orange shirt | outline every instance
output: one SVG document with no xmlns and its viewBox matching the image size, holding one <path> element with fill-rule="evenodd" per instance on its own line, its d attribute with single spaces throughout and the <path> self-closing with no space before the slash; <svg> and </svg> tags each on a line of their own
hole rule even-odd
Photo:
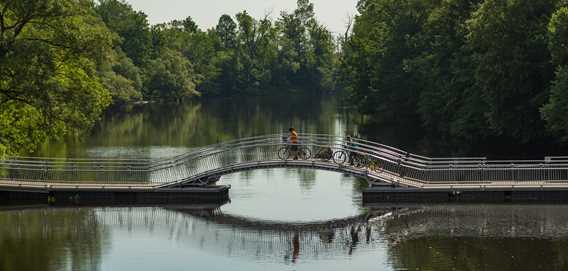
<svg viewBox="0 0 568 271">
<path fill-rule="evenodd" d="M 298 134 L 294 131 L 292 131 L 290 135 L 290 140 L 292 144 L 297 144 L 298 142 Z"/>
</svg>

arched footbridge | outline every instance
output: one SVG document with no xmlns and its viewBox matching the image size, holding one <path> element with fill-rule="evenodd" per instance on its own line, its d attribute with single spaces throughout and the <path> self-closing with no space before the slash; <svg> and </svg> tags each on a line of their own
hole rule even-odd
<svg viewBox="0 0 568 271">
<path fill-rule="evenodd" d="M 425 189 L 522 187 L 535 188 L 568 188 L 568 157 L 547 157 L 542 160 L 489 160 L 483 157 L 467 157 L 433 158 L 410 153 L 393 147 L 361 139 L 350 139 L 330 135 L 312 134 L 301 134 L 297 145 L 287 145 L 284 134 L 275 134 L 235 140 L 197 148 L 185 154 L 165 159 L 99 159 L 11 157 L 0 161 L 0 187 L 52 188 L 57 187 L 92 188 L 165 189 L 184 187 L 207 187 L 213 185 L 223 175 L 241 171 L 266 168 L 307 168 L 332 171 L 348 174 L 366 179 L 370 186 L 387 185 Z"/>
</svg>

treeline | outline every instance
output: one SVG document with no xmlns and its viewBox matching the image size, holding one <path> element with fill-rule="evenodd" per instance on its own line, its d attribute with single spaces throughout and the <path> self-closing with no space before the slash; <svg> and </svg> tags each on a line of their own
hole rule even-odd
<svg viewBox="0 0 568 271">
<path fill-rule="evenodd" d="M 275 22 L 268 16 L 258 19 L 253 18 L 245 11 L 239 13 L 234 16 L 226 15 L 221 16 L 216 27 L 204 31 L 189 17 L 183 20 L 175 20 L 168 23 L 149 26 L 145 14 L 134 10 L 127 3 L 116 0 L 102 0 L 94 7 L 95 11 L 109 29 L 119 36 L 118 51 L 123 54 L 126 63 L 131 61 L 135 66 L 121 67 L 129 71 L 129 79 L 134 87 L 132 92 L 125 92 L 123 86 L 116 86 L 116 94 L 125 94 L 119 98 L 126 100 L 132 99 L 131 93 L 138 93 L 148 99 L 178 99 L 194 95 L 230 95 L 238 93 L 261 93 L 280 87 L 302 87 L 315 90 L 329 90 L 334 88 L 334 65 L 336 61 L 336 49 L 334 40 L 330 32 L 315 19 L 314 6 L 307 0 L 298 0 L 298 8 L 291 13 L 283 12 Z"/>
<path fill-rule="evenodd" d="M 334 39 L 330 32 L 315 19 L 313 5 L 307 0 L 298 0 L 298 8 L 290 13 L 283 12 L 275 21 L 268 16 L 256 20 L 245 11 L 234 16 L 223 15 L 215 28 L 202 31 L 190 17 L 184 20 L 150 26 L 146 14 L 135 10 L 123 0 L 0 0 L 0 155 L 30 152 L 47 139 L 80 132 L 92 126 L 104 110 L 110 106 L 145 100 L 177 101 L 198 96 L 224 96 L 236 94 L 260 94 L 286 87 L 320 91 L 333 90 L 337 52 Z"/>
<path fill-rule="evenodd" d="M 476 146 L 487 140 L 513 141 L 522 144 L 530 144 L 546 138 L 561 138 L 568 142 L 568 2 L 561 0 L 526 1 L 522 0 L 360 0 L 358 6 L 359 14 L 355 19 L 351 36 L 344 42 L 341 63 L 344 84 L 350 91 L 350 99 L 363 112 L 379 123 L 399 122 L 407 124 L 410 130 L 420 129 L 436 137 L 441 142 L 461 143 L 465 146 Z"/>
</svg>

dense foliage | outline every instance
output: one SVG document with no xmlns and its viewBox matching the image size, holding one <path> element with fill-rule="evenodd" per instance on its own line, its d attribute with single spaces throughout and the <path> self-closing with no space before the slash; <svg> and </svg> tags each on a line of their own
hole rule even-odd
<svg viewBox="0 0 568 271">
<path fill-rule="evenodd" d="M 245 10 L 235 16 L 223 15 L 215 28 L 204 31 L 189 17 L 185 20 L 150 26 L 146 14 L 135 10 L 123 0 L 0 0 L 0 156 L 32 151 L 47 139 L 80 132 L 91 126 L 107 107 L 145 100 L 177 101 L 196 96 L 224 96 L 242 93 L 262 94 L 280 87 L 292 87 L 323 91 L 333 89 L 336 49 L 332 34 L 315 20 L 313 6 L 308 0 L 298 0 L 298 7 L 292 14 L 284 13 L 275 21 L 267 17 L 255 20 Z"/>
<path fill-rule="evenodd" d="M 557 134 L 568 140 L 568 51 L 568 2 L 559 0 L 524 1 L 523 0 L 362 0 L 358 4 L 359 15 L 355 18 L 352 34 L 344 41 L 341 62 L 344 85 L 349 89 L 351 101 L 363 112 L 379 123 L 392 122 L 405 123 L 413 129 L 422 129 L 437 136 L 441 142 L 461 142 L 470 147 L 490 138 L 529 144 Z"/>
<path fill-rule="evenodd" d="M 92 126 L 106 108 L 145 100 L 176 101 L 198 96 L 230 96 L 236 94 L 270 94 L 283 89 L 304 89 L 318 92 L 335 89 L 337 83 L 348 90 L 350 101 L 375 124 L 395 123 L 423 131 L 448 145 L 463 145 L 465 153 L 489 140 L 525 144 L 560 139 L 568 141 L 568 0 L 525 1 L 521 0 L 360 0 L 353 25 L 340 40 L 341 50 L 337 48 L 333 35 L 315 19 L 314 6 L 307 0 L 299 0 L 294 12 L 283 12 L 276 18 L 253 18 L 245 11 L 220 17 L 217 26 L 207 30 L 201 30 L 191 17 L 151 26 L 145 14 L 135 10 L 123 0 L 0 0 L 0 156 L 32 151 L 48 139 L 82 132 Z"/>
<path fill-rule="evenodd" d="M 89 1 L 24 0 L 20 1 L 0 1 L 0 153 L 32 150 L 49 136 L 57 136 L 90 126 L 110 103 L 111 98 L 101 79 L 104 73 L 114 76 L 113 72 L 102 69 L 112 51 L 113 35 L 104 25 L 92 10 Z"/>
</svg>

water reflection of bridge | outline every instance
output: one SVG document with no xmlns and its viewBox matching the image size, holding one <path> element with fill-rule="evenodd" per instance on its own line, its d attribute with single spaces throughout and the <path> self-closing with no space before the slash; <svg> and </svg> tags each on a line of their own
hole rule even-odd
<svg viewBox="0 0 568 271">
<path fill-rule="evenodd" d="M 0 210 L 7 235 L 20 240 L 26 240 L 30 233 L 36 233 L 38 240 L 52 240 L 53 233 L 64 227 L 71 233 L 70 241 L 58 243 L 71 246 L 73 240 L 87 240 L 85 244 L 100 244 L 100 238 L 112 240 L 112 235 L 126 231 L 174 241 L 180 245 L 196 248 L 213 255 L 236 257 L 252 257 L 259 260 L 293 262 L 297 260 L 325 259 L 344 257 L 399 244 L 407 240 L 424 238 L 433 239 L 475 238 L 504 239 L 516 240 L 520 238 L 564 240 L 568 237 L 568 205 L 486 205 L 392 206 L 385 205 L 371 208 L 362 215 L 328 221 L 304 223 L 288 223 L 258 220 L 224 213 L 215 206 L 194 208 L 188 207 L 110 208 L 46 209 Z M 100 256 L 99 246 L 94 246 L 90 252 Z M 76 251 L 85 251 L 79 246 Z M 40 228 L 37 221 L 43 221 Z"/>
<path fill-rule="evenodd" d="M 395 245 L 402 240 L 426 237 L 522 238 L 548 239 L 568 237 L 568 206 L 454 205 L 429 207 L 413 206 L 406 207 L 396 206 L 386 206 L 376 209 L 372 209 L 363 215 L 329 221 L 306 223 L 284 223 L 258 220 L 226 214 L 218 209 L 193 210 L 182 208 L 159 208 L 97 209 L 95 217 L 97 223 L 109 226 L 115 226 L 135 232 L 143 231 L 165 235 L 170 239 L 189 246 L 195 246 L 202 250 L 221 255 L 253 257 L 260 259 L 294 261 L 298 259 L 332 258 L 338 256 L 349 256 L 360 250 L 368 250 L 384 246 L 385 242 Z"/>
<path fill-rule="evenodd" d="M 266 221 L 261 221 L 249 218 L 225 214 L 218 209 L 204 209 L 200 210 L 180 208 L 139 208 L 117 209 L 109 208 L 96 211 L 96 223 L 109 226 L 117 226 L 133 232 L 147 231 L 153 234 L 165 234 L 170 239 L 191 246 L 217 254 L 223 254 L 229 256 L 252 256 L 256 258 L 284 259 L 290 261 L 294 261 L 300 257 L 305 258 L 322 258 L 343 255 L 350 255 L 358 248 L 364 247 L 371 248 L 377 246 L 378 231 L 373 230 L 374 225 L 367 223 L 369 219 L 378 217 L 382 213 L 375 211 L 362 215 L 326 221 L 306 223 L 285 223 Z"/>
</svg>

